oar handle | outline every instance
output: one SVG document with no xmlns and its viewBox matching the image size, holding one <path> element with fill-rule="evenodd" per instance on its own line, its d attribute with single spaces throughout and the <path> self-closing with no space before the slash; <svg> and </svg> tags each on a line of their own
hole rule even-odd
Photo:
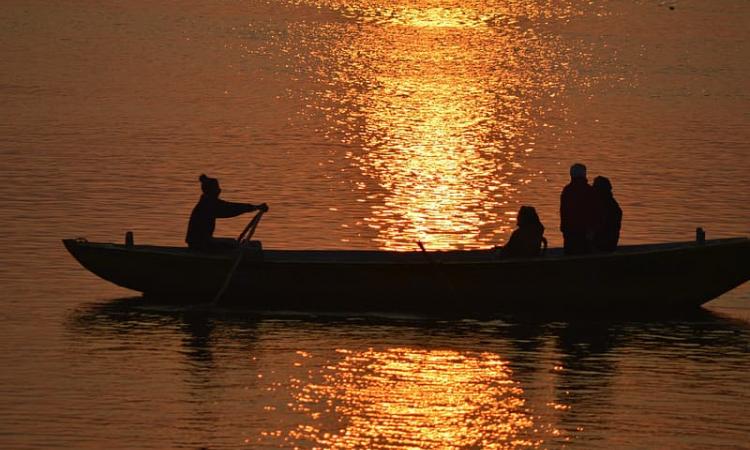
<svg viewBox="0 0 750 450">
<path fill-rule="evenodd" d="M 237 239 L 238 242 L 242 242 L 244 240 L 249 240 L 254 233 L 261 218 L 265 211 L 261 208 L 252 219 L 241 233 Z"/>
</svg>

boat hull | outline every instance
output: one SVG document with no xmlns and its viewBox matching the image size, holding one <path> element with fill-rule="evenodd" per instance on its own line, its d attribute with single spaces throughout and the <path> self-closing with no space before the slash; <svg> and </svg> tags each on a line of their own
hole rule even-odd
<svg viewBox="0 0 750 450">
<path fill-rule="evenodd" d="M 469 313 L 524 311 L 574 311 L 657 310 L 696 307 L 750 280 L 750 240 L 743 238 L 692 243 L 678 243 L 623 247 L 615 253 L 568 257 L 553 249 L 547 257 L 512 260 L 497 260 L 491 251 L 411 252 L 359 251 L 316 251 L 250 250 L 245 252 L 221 299 L 222 303 L 263 310 L 286 309 L 352 311 L 397 311 L 423 313 L 444 312 Z M 158 299 L 186 303 L 211 301 L 224 283 L 238 255 L 236 251 L 220 254 L 200 253 L 178 248 L 100 244 L 76 240 L 64 240 L 65 247 L 87 269 L 108 281 Z"/>
</svg>

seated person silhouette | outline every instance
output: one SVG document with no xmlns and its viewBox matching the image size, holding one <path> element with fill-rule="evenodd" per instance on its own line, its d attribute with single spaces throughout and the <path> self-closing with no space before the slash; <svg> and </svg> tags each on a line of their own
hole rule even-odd
<svg viewBox="0 0 750 450">
<path fill-rule="evenodd" d="M 504 258 L 508 258 L 531 257 L 540 256 L 547 247 L 547 241 L 544 237 L 544 228 L 534 207 L 528 206 L 521 206 L 517 216 L 517 229 L 514 230 L 508 242 L 500 250 L 500 256 Z"/>
<path fill-rule="evenodd" d="M 228 238 L 217 238 L 213 237 L 216 219 L 234 217 L 244 213 L 259 210 L 266 212 L 269 208 L 265 203 L 258 205 L 227 202 L 219 198 L 221 191 L 218 179 L 209 177 L 202 173 L 199 178 L 201 183 L 202 195 L 193 210 L 190 217 L 186 239 L 189 248 L 204 251 L 210 251 L 237 248 L 238 243 L 236 239 Z"/>
<path fill-rule="evenodd" d="M 599 222 L 598 200 L 592 186 L 588 184 L 586 167 L 582 164 L 576 163 L 571 166 L 570 171 L 571 182 L 565 186 L 561 194 L 560 207 L 560 228 L 563 234 L 564 242 L 564 252 L 567 256 L 591 253 L 593 236 Z"/>
<path fill-rule="evenodd" d="M 594 179 L 593 186 L 599 202 L 600 222 L 594 234 L 593 244 L 596 250 L 604 252 L 613 252 L 617 247 L 620 233 L 622 218 L 622 210 L 612 194 L 612 185 L 608 178 L 602 176 L 598 176 Z"/>
</svg>

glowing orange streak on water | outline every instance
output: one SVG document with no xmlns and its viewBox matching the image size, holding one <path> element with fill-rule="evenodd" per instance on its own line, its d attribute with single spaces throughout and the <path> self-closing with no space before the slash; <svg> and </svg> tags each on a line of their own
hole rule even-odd
<svg viewBox="0 0 750 450">
<path fill-rule="evenodd" d="M 334 432 L 323 431 L 322 426 L 311 424 L 302 425 L 292 433 L 296 440 L 312 440 L 323 448 L 341 449 L 362 448 L 473 448 L 497 449 L 538 446 L 541 442 L 524 438 L 523 433 L 533 427 L 533 419 L 524 412 L 523 390 L 512 379 L 508 364 L 492 353 L 464 353 L 452 351 L 394 348 L 385 351 L 341 352 L 346 356 L 338 365 L 328 367 L 324 383 L 307 385 L 296 397 L 302 408 L 317 422 L 321 415 L 313 411 L 326 404 L 342 417 L 342 428 Z"/>
<path fill-rule="evenodd" d="M 472 133 L 472 127 L 479 119 L 475 111 L 482 108 L 482 103 L 491 101 L 490 95 L 470 85 L 465 85 L 465 80 L 447 78 L 430 80 L 400 78 L 381 78 L 382 95 L 374 96 L 367 117 L 374 135 L 386 142 L 386 146 L 375 146 L 363 159 L 367 173 L 372 173 L 389 192 L 384 209 L 375 211 L 371 222 L 393 224 L 393 218 L 400 219 L 399 226 L 381 227 L 379 239 L 384 247 L 392 249 L 413 249 L 415 240 L 425 241 L 431 248 L 449 248 L 456 245 L 470 246 L 476 241 L 484 221 L 481 209 L 468 208 L 483 203 L 488 195 L 477 184 L 478 180 L 495 171 L 494 163 L 483 155 Z M 393 111 L 409 111 L 409 120 L 405 122 Z M 392 95 L 397 90 L 407 93 L 400 95 Z"/>
<path fill-rule="evenodd" d="M 518 209 L 519 191 L 532 180 L 522 158 L 534 149 L 533 127 L 540 125 L 531 100 L 549 91 L 554 96 L 565 66 L 553 43 L 527 26 L 529 18 L 547 15 L 542 6 L 527 2 L 431 2 L 320 0 L 316 2 L 339 12 L 352 21 L 340 45 L 315 53 L 318 81 L 326 86 L 313 106 L 325 114 L 331 126 L 328 136 L 353 147 L 345 156 L 354 162 L 365 178 L 353 185 L 362 191 L 356 202 L 370 204 L 370 217 L 341 225 L 347 228 L 368 227 L 366 233 L 381 248 L 396 250 L 415 250 L 416 241 L 424 241 L 429 249 L 482 248 L 501 243 L 515 225 L 512 219 Z M 555 9 L 555 15 L 563 12 L 563 6 Z"/>
</svg>

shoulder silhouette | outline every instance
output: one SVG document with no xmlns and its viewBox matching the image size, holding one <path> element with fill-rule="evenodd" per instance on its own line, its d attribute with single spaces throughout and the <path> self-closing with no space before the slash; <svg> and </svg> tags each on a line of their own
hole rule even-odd
<svg viewBox="0 0 750 450">
<path fill-rule="evenodd" d="M 517 226 L 506 245 L 501 248 L 500 252 L 500 256 L 509 258 L 520 257 L 532 257 L 541 255 L 546 246 L 547 241 L 544 237 L 544 228 L 534 207 L 528 206 L 521 206 L 517 216 Z"/>
</svg>

